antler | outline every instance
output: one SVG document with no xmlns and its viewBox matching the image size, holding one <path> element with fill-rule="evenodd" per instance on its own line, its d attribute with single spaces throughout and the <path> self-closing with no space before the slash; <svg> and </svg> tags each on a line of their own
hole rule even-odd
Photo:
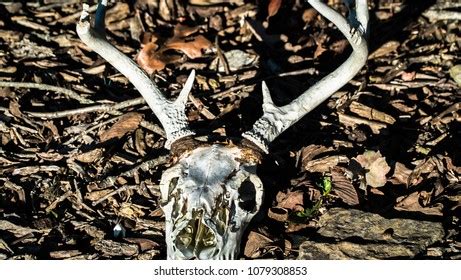
<svg viewBox="0 0 461 280">
<path fill-rule="evenodd" d="M 134 61 L 129 58 L 106 40 L 105 35 L 105 25 L 104 23 L 107 0 L 103 0 L 98 3 L 95 19 L 94 28 L 91 27 L 89 11 L 89 5 L 83 4 L 83 10 L 77 28 L 77 32 L 80 38 L 83 42 L 107 61 L 125 76 L 126 76 L 141 94 L 149 106 L 160 121 L 166 133 L 167 140 L 165 147 L 170 148 L 172 143 L 181 138 L 194 134 L 189 128 L 187 118 L 185 112 L 185 105 L 195 77 L 195 70 L 192 71 L 177 99 L 173 102 L 166 99 L 162 94 L 157 86 L 147 75 L 144 71 L 140 69 Z"/>
<path fill-rule="evenodd" d="M 244 133 L 243 137 L 251 141 L 267 153 L 268 151 L 268 144 L 283 132 L 324 101 L 344 85 L 356 75 L 365 64 L 368 56 L 368 49 L 366 40 L 368 20 L 368 9 L 367 0 L 344 0 L 350 11 L 349 16 L 347 20 L 337 12 L 325 4 L 318 0 L 308 0 L 309 3 L 322 15 L 336 25 L 341 32 L 347 39 L 353 48 L 353 52 L 347 60 L 334 71 L 323 78 L 307 90 L 300 96 L 289 104 L 282 107 L 275 106 L 271 98 L 269 90 L 265 82 L 262 83 L 263 103 L 263 115 L 254 125 L 252 130 Z M 351 10 L 350 5 L 355 1 L 355 11 Z"/>
</svg>

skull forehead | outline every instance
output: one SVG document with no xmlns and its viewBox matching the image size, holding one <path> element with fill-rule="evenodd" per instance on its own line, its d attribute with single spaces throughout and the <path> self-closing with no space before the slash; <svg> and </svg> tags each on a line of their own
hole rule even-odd
<svg viewBox="0 0 461 280">
<path fill-rule="evenodd" d="M 214 145 L 207 147 L 203 147 L 195 150 L 187 157 L 181 163 L 183 171 L 187 171 L 187 177 L 191 180 L 200 185 L 208 185 L 210 186 L 221 183 L 233 172 L 238 169 L 240 164 L 236 159 L 240 156 L 240 149 L 233 147 L 228 147 L 220 145 Z"/>
</svg>

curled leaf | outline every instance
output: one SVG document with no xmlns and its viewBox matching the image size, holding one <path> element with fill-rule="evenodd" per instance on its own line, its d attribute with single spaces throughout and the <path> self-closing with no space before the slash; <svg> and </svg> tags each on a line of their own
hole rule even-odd
<svg viewBox="0 0 461 280">
<path fill-rule="evenodd" d="M 376 151 L 367 151 L 353 159 L 360 164 L 360 165 L 364 170 L 365 176 L 365 180 L 368 185 L 375 188 L 384 186 L 387 181 L 386 175 L 390 170 L 390 168 L 386 161 L 385 157 L 383 157 L 379 151 L 375 152 Z"/>
<path fill-rule="evenodd" d="M 128 113 L 120 118 L 113 126 L 101 134 L 100 138 L 101 142 L 104 142 L 110 139 L 115 138 L 120 138 L 124 136 L 126 134 L 135 130 L 139 125 L 142 120 L 142 115 L 138 113 Z"/>
</svg>

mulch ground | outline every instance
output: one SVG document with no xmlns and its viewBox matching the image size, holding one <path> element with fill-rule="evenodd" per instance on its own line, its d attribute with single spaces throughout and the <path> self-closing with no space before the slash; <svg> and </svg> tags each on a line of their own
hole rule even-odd
<svg viewBox="0 0 461 280">
<path fill-rule="evenodd" d="M 165 259 L 164 216 L 159 204 L 159 178 L 170 163 L 163 130 L 159 122 L 127 79 L 83 44 L 76 34 L 75 27 L 82 7 L 80 1 L 40 0 L 39 1 L 0 2 L 0 259 L 67 259 L 71 258 Z M 438 246 L 443 248 L 439 254 L 418 256 L 424 258 L 456 259 L 461 257 L 460 215 L 461 209 L 461 129 L 461 64 L 459 56 L 461 45 L 459 20 L 454 19 L 460 8 L 456 1 L 429 1 L 377 0 L 370 4 L 370 55 L 366 67 L 338 92 L 274 141 L 258 172 L 265 185 L 264 207 L 249 228 L 247 238 L 242 241 L 242 258 L 296 259 L 299 238 L 307 238 L 318 228 L 317 219 L 330 207 L 351 207 L 384 215 L 441 221 L 447 234 Z M 192 128 L 201 136 L 236 138 L 249 129 L 262 112 L 261 82 L 266 80 L 276 104 L 287 104 L 319 79 L 336 68 L 350 53 L 350 47 L 337 29 L 303 1 L 138 0 L 110 2 L 106 23 L 110 41 L 145 69 L 169 98 L 176 97 L 191 69 L 197 70 L 197 78 L 188 103 L 187 114 Z M 339 1 L 329 0 L 329 4 L 344 14 L 347 10 Z"/>
</svg>

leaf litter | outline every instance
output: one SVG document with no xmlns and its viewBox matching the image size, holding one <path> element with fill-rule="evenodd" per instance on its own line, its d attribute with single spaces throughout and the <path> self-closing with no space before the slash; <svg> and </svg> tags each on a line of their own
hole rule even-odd
<svg viewBox="0 0 461 280">
<path fill-rule="evenodd" d="M 142 102 L 135 101 L 139 96 L 126 79 L 84 45 L 75 35 L 74 24 L 80 15 L 81 5 L 78 1 L 59 1 L 48 4 L 5 2 L 0 7 L 0 41 L 0 259 L 7 259 L 161 259 L 165 257 L 162 210 L 159 206 L 158 181 L 169 160 L 164 149 L 164 133 L 157 120 Z M 242 257 L 292 259 L 298 257 L 297 239 L 306 238 L 321 226 L 316 222 L 330 207 L 352 207 L 387 215 L 410 213 L 443 220 L 447 236 L 442 242 L 436 258 L 453 259 L 461 257 L 460 235 L 461 173 L 460 151 L 459 44 L 460 27 L 455 20 L 437 20 L 437 12 L 447 8 L 439 1 L 424 14 L 408 15 L 403 1 L 380 0 L 373 3 L 370 10 L 377 18 L 371 29 L 380 37 L 370 36 L 371 50 L 367 68 L 326 102 L 277 139 L 271 146 L 271 154 L 258 170 L 266 185 L 266 203 L 261 219 L 250 226 Z M 287 103 L 342 62 L 350 50 L 344 40 L 332 26 L 307 4 L 273 0 L 259 5 L 252 1 L 188 1 L 167 5 L 165 1 L 141 1 L 130 3 L 110 1 L 108 15 L 108 38 L 124 53 L 137 60 L 170 98 L 177 94 L 190 69 L 199 70 L 187 112 L 195 127 L 202 131 L 210 128 L 226 136 L 238 135 L 252 125 L 261 109 L 260 81 L 267 80 L 276 103 Z M 55 86 L 63 90 L 22 86 L 8 87 L 5 82 L 22 82 Z M 63 113 L 59 118 L 42 118 L 36 113 Z M 117 224 L 126 232 L 118 237 L 112 230 Z M 340 11 L 345 12 L 339 1 L 329 1 Z M 103 108 L 87 112 L 79 110 L 88 106 Z"/>
</svg>

